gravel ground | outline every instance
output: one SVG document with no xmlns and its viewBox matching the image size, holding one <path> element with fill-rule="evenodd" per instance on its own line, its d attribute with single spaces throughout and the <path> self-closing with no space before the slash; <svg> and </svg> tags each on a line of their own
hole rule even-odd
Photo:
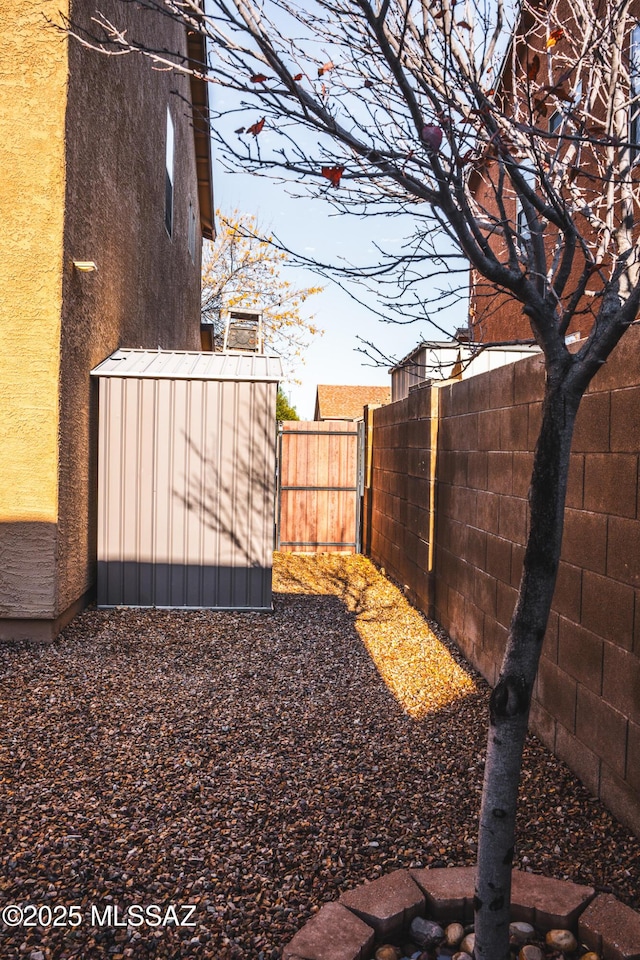
<svg viewBox="0 0 640 960">
<path fill-rule="evenodd" d="M 402 866 L 473 864 L 486 728 L 487 686 L 364 557 L 276 557 L 275 614 L 124 610 L 83 612 L 51 646 L 15 645 L 0 648 L 1 741 L 0 746 L 0 904 L 40 905 L 42 926 L 0 928 L 0 958 L 199 958 L 275 960 L 286 942 L 322 904 L 355 885 Z M 516 866 L 596 885 L 639 907 L 640 844 L 533 737 L 526 748 Z M 114 920 L 145 918 L 130 907 L 158 904 L 163 924 L 114 927 Z M 182 906 L 197 905 L 190 919 Z"/>
</svg>

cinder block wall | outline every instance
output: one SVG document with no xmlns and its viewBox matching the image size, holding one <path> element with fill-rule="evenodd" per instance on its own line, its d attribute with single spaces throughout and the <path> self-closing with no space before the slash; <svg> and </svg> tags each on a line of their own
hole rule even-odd
<svg viewBox="0 0 640 960">
<path fill-rule="evenodd" d="M 543 370 L 540 358 L 531 358 L 468 380 L 412 393 L 408 399 L 374 412 L 371 488 L 371 556 L 403 585 L 415 604 L 438 620 L 491 684 L 496 681 L 517 592 L 528 525 L 527 494 L 543 394 Z M 640 508 L 638 490 L 640 438 L 640 329 L 633 327 L 593 383 L 583 401 L 574 438 L 561 566 L 532 706 L 531 723 L 538 736 L 577 773 L 593 794 L 600 797 L 618 818 L 640 835 Z M 430 524 L 435 532 L 435 561 L 430 577 L 427 565 Z M 428 445 L 435 432 L 432 413 L 439 407 L 435 461 Z M 430 470 L 436 475 L 435 515 L 429 506 Z"/>
<path fill-rule="evenodd" d="M 363 542 L 369 546 L 369 553 L 403 586 L 411 602 L 432 615 L 433 595 L 434 539 L 435 459 L 432 455 L 433 431 L 437 430 L 437 391 L 427 388 L 412 392 L 406 399 L 373 410 L 374 429 L 367 432 L 366 443 L 371 446 L 371 469 L 365 489 Z M 371 422 L 368 416 L 365 420 L 366 427 Z"/>
</svg>

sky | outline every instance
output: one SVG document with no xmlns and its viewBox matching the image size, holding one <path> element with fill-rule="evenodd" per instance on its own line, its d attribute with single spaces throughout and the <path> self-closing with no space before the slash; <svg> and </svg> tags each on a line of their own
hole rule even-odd
<svg viewBox="0 0 640 960">
<path fill-rule="evenodd" d="M 277 237 L 284 245 L 302 256 L 332 262 L 342 260 L 352 263 L 373 265 L 379 258 L 374 242 L 393 253 L 401 253 L 403 241 L 411 235 L 411 217 L 359 217 L 355 214 L 338 214 L 328 201 L 318 196 L 304 195 L 301 184 L 289 186 L 263 176 L 228 172 L 218 156 L 214 139 L 212 146 L 214 165 L 214 197 L 216 207 L 224 213 L 238 212 L 255 216 L 261 229 Z M 323 292 L 310 298 L 304 308 L 325 333 L 313 339 L 295 376 L 301 383 L 287 382 L 282 386 L 302 419 L 313 419 L 316 390 L 318 383 L 390 385 L 389 363 L 376 364 L 359 351 L 363 346 L 359 338 L 373 343 L 384 356 L 396 361 L 402 359 L 423 339 L 443 340 L 443 333 L 427 322 L 387 323 L 358 303 L 329 278 L 298 268 L 288 268 L 285 277 L 298 287 L 324 285 Z M 215 84 L 210 87 L 213 108 L 224 115 L 215 121 L 231 136 L 234 127 L 253 118 L 251 114 L 238 115 L 238 97 L 233 93 Z M 450 332 L 467 323 L 466 303 L 459 301 L 452 310 L 438 316 L 439 325 Z M 270 133 L 268 127 L 261 135 L 261 142 L 269 143 Z M 353 291 L 362 298 L 362 287 L 356 286 Z"/>
<path fill-rule="evenodd" d="M 299 268 L 287 268 L 286 276 L 297 286 L 324 285 L 324 290 L 305 304 L 324 334 L 314 338 L 296 372 L 299 383 L 285 383 L 283 388 L 302 419 L 313 419 L 317 383 L 390 385 L 389 365 L 375 366 L 357 349 L 362 346 L 357 337 L 373 342 L 386 356 L 399 360 L 423 339 L 444 339 L 427 323 L 396 324 L 383 322 L 372 312 L 356 302 L 332 280 Z M 262 177 L 225 172 L 220 163 L 214 161 L 214 190 L 216 207 L 227 213 L 235 210 L 254 215 L 263 229 L 274 234 L 292 249 L 308 257 L 336 259 L 342 256 L 350 260 L 375 261 L 372 239 L 383 242 L 391 249 L 400 249 L 403 238 L 395 221 L 362 219 L 350 214 L 338 215 L 323 198 L 291 197 L 282 185 Z M 466 322 L 465 307 L 461 303 L 447 326 L 452 330 Z M 356 295 L 363 296 L 358 287 Z"/>
</svg>

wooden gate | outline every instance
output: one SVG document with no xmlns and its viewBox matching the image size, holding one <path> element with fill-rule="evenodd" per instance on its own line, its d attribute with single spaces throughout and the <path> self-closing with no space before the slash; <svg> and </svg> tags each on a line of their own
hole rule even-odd
<svg viewBox="0 0 640 960">
<path fill-rule="evenodd" d="M 277 549 L 287 552 L 359 552 L 363 483 L 363 424 L 346 421 L 283 422 L 279 428 L 278 465 Z"/>
</svg>

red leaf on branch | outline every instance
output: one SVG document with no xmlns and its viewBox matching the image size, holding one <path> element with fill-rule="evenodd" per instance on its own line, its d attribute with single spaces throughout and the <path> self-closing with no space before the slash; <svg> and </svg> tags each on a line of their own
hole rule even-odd
<svg viewBox="0 0 640 960">
<path fill-rule="evenodd" d="M 265 123 L 265 116 L 258 121 L 249 127 L 247 128 L 246 132 L 252 134 L 255 138 L 259 135 L 263 128 Z"/>
<path fill-rule="evenodd" d="M 266 75 L 262 74 L 254 74 L 250 79 L 250 83 L 263 83 L 268 79 Z"/>
<path fill-rule="evenodd" d="M 332 186 L 337 187 L 340 185 L 340 181 L 344 171 L 344 166 L 340 165 L 329 167 L 325 166 L 321 168 L 321 175 L 331 182 Z"/>
<path fill-rule="evenodd" d="M 294 82 L 298 82 L 302 80 L 303 78 L 303 73 L 298 73 L 292 78 Z"/>
<path fill-rule="evenodd" d="M 531 60 L 528 67 L 527 74 L 527 78 L 529 81 L 533 81 L 536 79 L 540 69 L 540 57 L 536 53 Z"/>
<path fill-rule="evenodd" d="M 443 132 L 440 127 L 431 125 L 425 125 L 422 130 L 421 135 L 422 140 L 432 151 L 437 152 L 441 144 L 443 137 Z"/>
<path fill-rule="evenodd" d="M 468 150 L 464 155 L 460 156 L 455 159 L 456 166 L 462 167 L 471 161 L 473 157 L 473 150 Z"/>
<path fill-rule="evenodd" d="M 472 27 L 467 21 L 463 20 L 459 21 L 457 25 L 461 27 L 470 31 L 472 30 Z"/>
<path fill-rule="evenodd" d="M 370 79 L 366 79 L 364 82 L 364 87 L 366 88 L 370 88 L 374 86 L 374 82 Z"/>
<path fill-rule="evenodd" d="M 326 73 L 331 72 L 334 68 L 333 62 L 329 61 L 318 69 L 318 77 L 322 77 Z"/>
<path fill-rule="evenodd" d="M 564 35 L 564 31 L 563 28 L 557 28 L 551 32 L 546 42 L 546 50 L 550 49 L 555 46 Z"/>
<path fill-rule="evenodd" d="M 565 102 L 572 102 L 572 97 L 567 91 L 563 84 L 557 84 L 554 86 L 546 86 L 541 89 L 546 90 L 551 94 L 555 95 L 559 99 Z"/>
</svg>

